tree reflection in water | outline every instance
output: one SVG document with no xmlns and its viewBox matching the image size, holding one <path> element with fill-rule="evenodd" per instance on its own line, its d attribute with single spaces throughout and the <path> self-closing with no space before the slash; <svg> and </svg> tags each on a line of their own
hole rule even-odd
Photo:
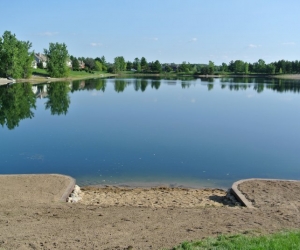
<svg viewBox="0 0 300 250">
<path fill-rule="evenodd" d="M 21 120 L 34 117 L 33 109 L 36 109 L 36 97 L 47 98 L 45 105 L 46 109 L 50 109 L 52 115 L 66 115 L 70 105 L 70 99 L 69 92 L 74 92 L 84 90 L 93 90 L 105 92 L 107 85 L 107 79 L 90 79 L 88 80 L 78 80 L 71 83 L 67 82 L 55 82 L 47 84 L 32 85 L 29 83 L 18 83 L 0 87 L 0 124 L 11 130 L 18 126 Z M 183 79 L 177 78 L 175 82 L 173 79 L 149 79 L 143 78 L 119 79 L 108 80 L 113 83 L 114 89 L 117 93 L 121 93 L 128 87 L 133 86 L 134 90 L 143 92 L 148 91 L 147 86 L 150 85 L 152 89 L 159 89 L 162 84 L 171 85 L 179 84 L 184 89 L 192 91 L 189 87 L 198 83 L 205 86 L 209 92 L 218 89 L 233 91 L 245 91 L 251 89 L 258 93 L 268 90 L 272 90 L 279 93 L 288 92 L 300 93 L 300 80 L 295 80 L 260 78 L 244 78 L 223 78 L 215 79 L 211 78 L 191 79 Z M 32 90 L 36 88 L 36 93 Z"/>
<path fill-rule="evenodd" d="M 70 103 L 70 98 L 68 94 L 70 90 L 69 83 L 67 82 L 54 82 L 50 84 L 48 84 L 47 88 L 48 96 L 48 100 L 45 104 L 46 109 L 50 109 L 52 115 L 60 115 L 64 114 L 65 115 L 67 114 Z"/>
<path fill-rule="evenodd" d="M 30 118 L 30 119 L 34 117 L 34 112 L 33 114 L 32 109 L 36 109 L 36 99 L 34 94 L 32 90 L 32 85 L 29 83 L 17 83 L 12 85 L 2 86 L 0 89 L 0 123 L 2 126 L 6 125 L 8 129 L 12 130 L 13 129 L 18 126 L 20 121 L 24 119 Z"/>
</svg>

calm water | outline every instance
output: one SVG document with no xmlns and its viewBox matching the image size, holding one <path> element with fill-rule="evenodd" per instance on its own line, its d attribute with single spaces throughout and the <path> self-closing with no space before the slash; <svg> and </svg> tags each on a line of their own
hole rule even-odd
<svg viewBox="0 0 300 250">
<path fill-rule="evenodd" d="M 33 86 L 25 83 L 0 87 L 0 132 L 1 144 L 0 159 L 1 165 L 0 174 L 33 173 L 59 173 L 73 176 L 79 185 L 94 184 L 121 184 L 140 185 L 167 184 L 176 185 L 230 187 L 234 180 L 254 177 L 300 179 L 299 133 L 300 123 L 299 109 L 300 105 L 300 81 L 292 81 L 236 78 L 236 79 L 97 79 L 82 81 L 42 84 Z"/>
</svg>

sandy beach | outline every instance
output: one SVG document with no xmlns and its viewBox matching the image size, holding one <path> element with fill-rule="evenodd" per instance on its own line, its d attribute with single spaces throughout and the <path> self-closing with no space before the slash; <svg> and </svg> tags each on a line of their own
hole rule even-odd
<svg viewBox="0 0 300 250">
<path fill-rule="evenodd" d="M 243 207 L 226 195 L 226 191 L 218 189 L 195 189 L 160 187 L 148 188 L 98 187 L 82 187 L 83 197 L 79 203 L 68 203 L 60 201 L 63 192 L 62 187 L 67 187 L 70 180 L 62 176 L 37 175 L 29 177 L 25 176 L 1 176 L 0 209 L 0 249 L 160 249 L 164 248 L 168 249 L 186 240 L 194 240 L 221 234 L 233 234 L 237 233 L 252 234 L 270 233 L 285 229 L 300 228 L 300 186 L 299 182 L 293 182 L 267 181 L 261 180 L 245 182 L 238 187 L 254 205 L 254 209 Z"/>
</svg>

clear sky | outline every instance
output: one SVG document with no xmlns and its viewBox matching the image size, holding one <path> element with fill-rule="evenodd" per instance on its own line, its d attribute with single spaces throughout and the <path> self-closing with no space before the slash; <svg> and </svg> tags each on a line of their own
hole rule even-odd
<svg viewBox="0 0 300 250">
<path fill-rule="evenodd" d="M 77 57 L 81 56 L 94 58 L 104 56 L 111 63 L 116 56 L 124 56 L 125 60 L 133 61 L 135 57 L 144 57 L 149 61 L 158 60 L 162 63 L 180 63 L 184 61 L 192 63 L 206 63 L 210 60 L 218 64 L 238 59 L 252 63 L 261 58 L 268 63 L 282 59 L 289 60 L 300 60 L 300 0 L 217 0 L 213 1 L 197 0 L 74 0 L 0 0 L 1 17 L 0 26 L 0 35 L 7 29 L 15 34 L 19 40 L 31 40 L 34 52 L 43 52 L 43 48 L 48 48 L 50 42 L 63 42 L 67 45 L 69 54 Z"/>
</svg>

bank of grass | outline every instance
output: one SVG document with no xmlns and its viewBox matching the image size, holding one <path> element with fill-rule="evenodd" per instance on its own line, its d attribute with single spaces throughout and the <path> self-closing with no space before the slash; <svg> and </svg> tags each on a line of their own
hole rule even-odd
<svg viewBox="0 0 300 250">
<path fill-rule="evenodd" d="M 37 84 L 38 83 L 50 82 L 61 81 L 68 81 L 85 79 L 98 78 L 105 78 L 109 77 L 116 76 L 115 74 L 107 73 L 108 72 L 95 71 L 91 72 L 81 71 L 70 71 L 68 77 L 56 78 L 51 78 L 46 70 L 47 69 L 34 69 L 33 72 L 32 77 L 28 79 L 17 79 L 17 82 L 29 82 Z"/>
<path fill-rule="evenodd" d="M 269 235 L 257 236 L 238 235 L 228 236 L 221 236 L 214 238 L 208 238 L 200 241 L 190 242 L 184 242 L 178 246 L 173 248 L 173 250 L 202 250 L 206 249 L 211 250 L 230 250 L 234 249 L 253 250 L 269 250 L 296 249 L 300 249 L 300 231 L 287 231 Z"/>
<path fill-rule="evenodd" d="M 70 70 L 69 75 L 67 78 L 74 78 L 91 77 L 98 77 L 102 75 L 106 74 L 106 72 L 94 71 L 93 73 L 87 72 L 83 70 L 84 71 L 74 71 Z M 37 68 L 39 69 L 34 69 L 33 74 L 31 75 L 36 76 L 45 77 L 49 77 L 49 75 L 46 70 L 47 69 L 41 69 Z"/>
</svg>

